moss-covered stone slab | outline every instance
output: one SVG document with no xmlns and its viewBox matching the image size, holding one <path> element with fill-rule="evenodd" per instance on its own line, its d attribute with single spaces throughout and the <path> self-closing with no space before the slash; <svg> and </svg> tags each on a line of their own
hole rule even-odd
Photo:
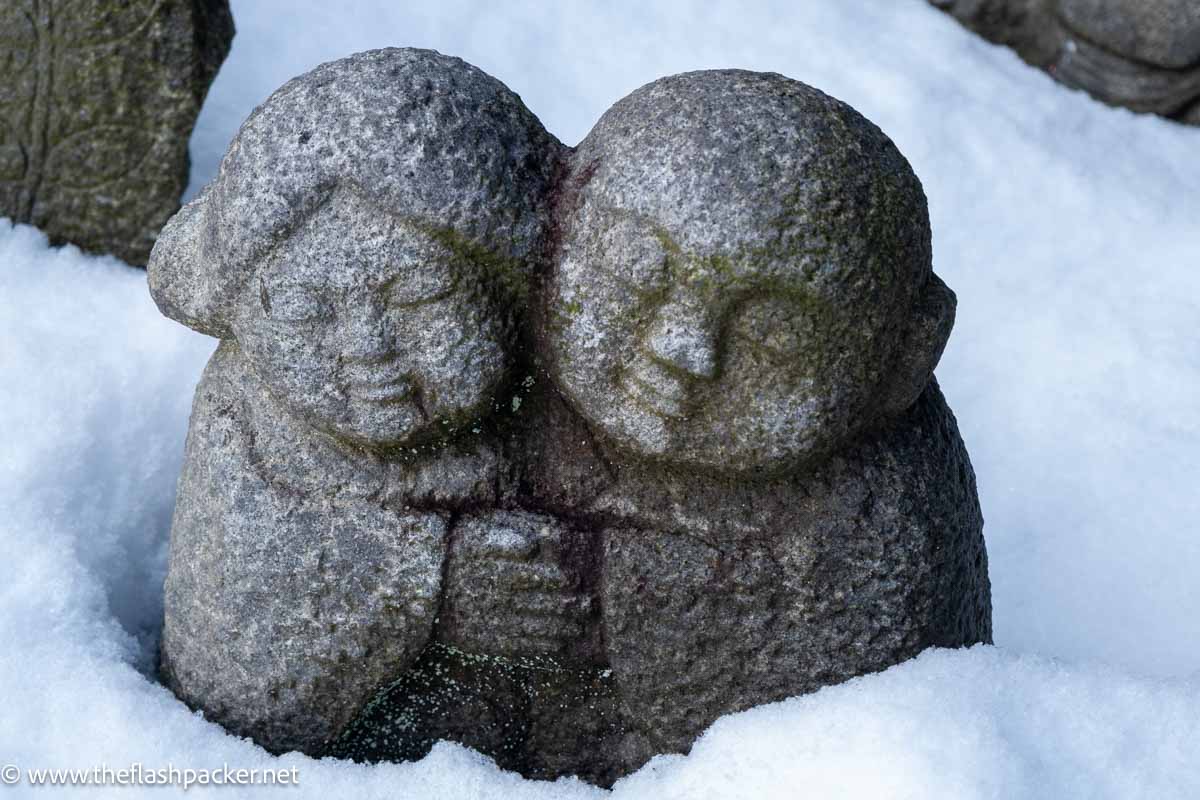
<svg viewBox="0 0 1200 800">
<path fill-rule="evenodd" d="M 230 46 L 234 30 L 227 0 L 8 0 L 0 6 L 0 214 L 43 229 L 55 243 L 73 243 L 88 251 L 114 254 L 132 264 L 144 266 L 160 229 L 177 209 L 189 176 L 188 140 L 205 95 Z"/>
</svg>

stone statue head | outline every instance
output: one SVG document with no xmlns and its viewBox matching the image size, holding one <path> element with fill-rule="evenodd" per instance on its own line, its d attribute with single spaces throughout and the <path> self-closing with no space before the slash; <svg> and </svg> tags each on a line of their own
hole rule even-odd
<svg viewBox="0 0 1200 800">
<path fill-rule="evenodd" d="M 338 438 L 381 448 L 414 443 L 483 413 L 508 368 L 515 324 L 540 242 L 541 210 L 560 147 L 510 89 L 465 62 L 429 51 L 390 49 L 367 52 L 321 66 L 283 86 L 252 114 L 233 141 L 212 184 L 170 222 L 157 243 L 149 266 L 150 290 L 163 313 L 199 331 L 238 343 L 253 371 L 288 411 Z"/>
<path fill-rule="evenodd" d="M 604 115 L 575 152 L 548 301 L 550 363 L 557 381 L 575 408 L 610 441 L 633 455 L 681 466 L 730 472 L 775 471 L 830 451 L 868 426 L 911 405 L 927 383 L 953 324 L 954 295 L 931 273 L 930 231 L 924 193 L 908 162 L 880 130 L 848 106 L 802 83 L 774 74 L 725 70 L 682 74 L 651 83 L 620 101 Z"/>
</svg>

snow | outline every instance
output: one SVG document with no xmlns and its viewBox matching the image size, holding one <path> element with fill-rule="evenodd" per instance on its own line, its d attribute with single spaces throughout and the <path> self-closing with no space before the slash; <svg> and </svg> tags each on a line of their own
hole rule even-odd
<svg viewBox="0 0 1200 800">
<path fill-rule="evenodd" d="M 193 136 L 193 191 L 209 179 L 240 120 L 281 82 L 319 62 L 370 47 L 413 44 L 459 55 L 509 83 L 559 138 L 574 143 L 610 103 L 651 78 L 688 69 L 734 66 L 783 72 L 850 102 L 893 137 L 926 185 L 935 231 L 935 268 L 959 295 L 958 324 L 938 374 L 967 442 L 979 479 L 994 586 L 996 647 L 931 652 L 887 672 L 720 720 L 686 757 L 662 757 L 615 787 L 617 797 L 1183 798 L 1200 794 L 1200 358 L 1195 325 L 1200 316 L 1200 131 L 1108 108 L 1054 84 L 1007 52 L 977 40 L 921 1 L 814 0 L 804 3 L 401 3 L 247 1 L 233 4 L 240 33 Z M 421 763 L 372 767 L 268 754 L 206 722 L 148 679 L 159 622 L 165 547 L 191 392 L 214 343 L 160 317 L 146 294 L 144 273 L 67 248 L 51 249 L 38 231 L 0 221 L 0 614 L 0 763 L 26 767 L 159 766 L 298 766 L 301 796 L 587 798 L 606 794 L 569 779 L 552 784 L 522 781 L 459 746 L 441 745 Z"/>
</svg>

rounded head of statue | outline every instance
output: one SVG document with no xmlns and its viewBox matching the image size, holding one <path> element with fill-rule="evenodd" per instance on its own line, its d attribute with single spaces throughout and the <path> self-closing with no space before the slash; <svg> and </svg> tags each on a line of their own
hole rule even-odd
<svg viewBox="0 0 1200 800">
<path fill-rule="evenodd" d="M 408 445 L 485 414 L 511 363 L 516 323 L 541 246 L 545 203 L 562 149 L 513 93 L 493 78 L 460 60 L 423 50 L 390 49 L 363 53 L 321 66 L 285 84 L 251 115 L 233 141 L 212 184 L 169 223 L 155 247 L 149 267 L 150 290 L 163 313 L 202 332 L 237 341 L 251 369 L 287 411 L 335 437 L 371 447 Z"/>
<path fill-rule="evenodd" d="M 774 74 L 726 70 L 689 73 L 655 81 L 620 101 L 602 117 L 574 154 L 549 292 L 546 348 L 557 381 L 579 413 L 618 448 L 639 457 L 690 468 L 740 473 L 775 473 L 827 454 L 866 428 L 911 406 L 928 381 L 953 324 L 954 296 L 931 272 L 930 231 L 924 191 L 907 162 L 884 133 L 848 106 L 800 82 Z"/>
</svg>

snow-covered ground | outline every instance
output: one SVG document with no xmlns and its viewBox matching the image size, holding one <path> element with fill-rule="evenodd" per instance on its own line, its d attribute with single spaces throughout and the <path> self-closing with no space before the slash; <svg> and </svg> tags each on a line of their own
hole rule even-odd
<svg viewBox="0 0 1200 800">
<path fill-rule="evenodd" d="M 247 0 L 233 3 L 240 33 L 193 137 L 193 191 L 209 179 L 237 125 L 277 84 L 322 61 L 379 45 L 419 45 L 462 56 L 508 83 L 562 140 L 576 142 L 609 104 L 644 82 L 675 71 L 726 66 L 778 71 L 817 86 L 857 107 L 893 137 L 924 182 L 933 214 L 936 269 L 959 295 L 958 324 L 938 374 L 974 459 L 984 508 L 995 603 L 996 647 L 931 653 L 882 674 L 720 720 L 688 757 L 661 758 L 615 787 L 618 797 L 1194 798 L 1200 795 L 1200 210 L 1200 132 L 1101 106 L 1022 65 L 1013 54 L 976 40 L 920 0 L 808 0 L 804 2 L 396 3 L 387 0 Z M 583 798 L 605 794 L 574 781 L 527 783 L 457 746 L 443 745 L 421 763 L 370 767 L 292 756 L 276 759 L 195 716 L 147 677 L 159 617 L 165 546 L 191 391 L 213 343 L 159 316 L 146 293 L 144 274 L 110 259 L 48 248 L 39 232 L 0 221 L 0 691 L 0 766 L 40 767 L 298 766 L 300 791 L 263 787 L 261 796 L 464 798 Z M 49 792 L 20 785 L 0 793 Z"/>
</svg>

